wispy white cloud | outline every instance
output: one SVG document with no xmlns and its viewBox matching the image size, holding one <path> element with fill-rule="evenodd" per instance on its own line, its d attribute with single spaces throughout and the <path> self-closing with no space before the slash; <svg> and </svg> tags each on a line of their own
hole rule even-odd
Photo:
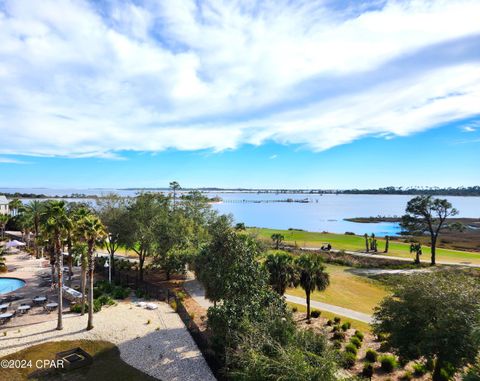
<svg viewBox="0 0 480 381">
<path fill-rule="evenodd" d="M 480 92 L 480 45 L 480 2 L 467 0 L 422 1 L 389 1 L 380 6 L 375 2 L 349 9 L 330 8 L 322 1 L 224 1 L 218 0 L 134 1 L 115 1 L 106 6 L 96 2 L 66 0 L 62 1 L 5 0 L 0 8 L 0 153 L 13 154 L 119 158 L 113 151 L 132 150 L 153 152 L 170 148 L 185 150 L 211 149 L 217 151 L 236 147 L 243 143 L 258 144 L 271 140 L 287 144 L 301 144 L 316 150 L 323 150 L 367 136 L 405 136 L 450 121 L 479 114 Z"/>
<path fill-rule="evenodd" d="M 0 165 L 1 163 L 6 164 L 27 164 L 27 162 L 15 159 L 4 157 L 0 157 Z"/>
<path fill-rule="evenodd" d="M 278 155 L 276 154 L 274 154 L 269 157 L 270 160 L 274 160 L 274 159 L 278 158 Z"/>
</svg>

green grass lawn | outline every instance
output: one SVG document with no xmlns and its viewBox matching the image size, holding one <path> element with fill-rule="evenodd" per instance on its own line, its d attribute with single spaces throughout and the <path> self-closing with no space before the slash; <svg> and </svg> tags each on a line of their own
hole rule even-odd
<svg viewBox="0 0 480 381">
<path fill-rule="evenodd" d="M 345 322 L 350 322 L 352 327 L 353 328 L 363 332 L 371 332 L 371 327 L 369 324 L 353 319 L 348 318 L 341 315 L 335 314 L 325 311 L 321 311 L 321 316 L 322 318 L 334 320 L 332 319 L 337 316 L 341 318 L 342 319 L 342 323 Z M 301 305 L 295 303 L 287 302 L 288 307 L 296 307 L 299 312 L 306 312 L 306 306 Z"/>
<path fill-rule="evenodd" d="M 311 232 L 291 230 L 280 230 L 261 228 L 249 228 L 248 231 L 252 233 L 257 234 L 260 239 L 271 242 L 271 235 L 275 233 L 281 233 L 285 238 L 284 243 L 301 247 L 319 247 L 325 243 L 330 243 L 334 249 L 353 251 L 365 251 L 365 239 L 361 236 L 356 236 L 340 234 Z M 480 264 L 480 253 L 437 248 L 437 261 L 444 261 L 460 263 L 465 262 Z M 412 262 L 414 257 L 409 251 L 409 244 L 401 242 L 390 241 L 389 251 L 386 255 L 399 257 L 412 258 Z M 430 248 L 423 245 L 423 254 L 421 259 L 430 259 Z M 378 238 L 378 246 L 379 254 L 382 254 L 385 247 L 385 240 Z"/>
<path fill-rule="evenodd" d="M 113 344 L 105 341 L 74 340 L 76 341 L 63 341 L 43 343 L 3 357 L 0 360 L 31 360 L 33 368 L 7 369 L 0 368 L 0 380 L 17 381 L 23 380 L 54 381 L 60 380 L 77 381 L 88 381 L 92 380 L 113 381 L 154 381 L 156 379 L 145 374 L 124 362 L 120 357 L 119 349 Z M 35 365 L 37 360 L 55 359 L 55 354 L 59 352 L 68 350 L 79 346 L 93 357 L 93 362 L 91 365 L 71 371 L 46 375 L 30 375 L 36 370 Z"/>
<path fill-rule="evenodd" d="M 355 275 L 349 272 L 350 267 L 326 264 L 326 269 L 330 276 L 330 286 L 323 292 L 316 291 L 311 294 L 311 299 L 317 301 L 334 305 L 369 314 L 372 314 L 374 307 L 378 305 L 383 298 L 389 294 L 388 290 L 379 282 L 362 276 Z M 304 298 L 305 294 L 304 290 L 299 287 L 288 289 L 286 293 L 292 295 Z"/>
</svg>

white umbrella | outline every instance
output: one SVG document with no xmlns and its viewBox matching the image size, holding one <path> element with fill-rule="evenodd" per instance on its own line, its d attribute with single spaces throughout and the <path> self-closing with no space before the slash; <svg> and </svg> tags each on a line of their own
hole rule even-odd
<svg viewBox="0 0 480 381">
<path fill-rule="evenodd" d="M 21 246 L 26 246 L 26 244 L 17 240 L 14 240 L 7 242 L 6 247 L 9 248 Z"/>
</svg>

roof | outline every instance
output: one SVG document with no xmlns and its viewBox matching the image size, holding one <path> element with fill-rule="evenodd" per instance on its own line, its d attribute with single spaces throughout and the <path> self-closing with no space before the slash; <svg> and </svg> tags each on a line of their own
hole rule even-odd
<svg viewBox="0 0 480 381">
<path fill-rule="evenodd" d="M 10 204 L 9 203 L 9 202 L 7 198 L 3 195 L 0 195 L 0 205 Z"/>
</svg>

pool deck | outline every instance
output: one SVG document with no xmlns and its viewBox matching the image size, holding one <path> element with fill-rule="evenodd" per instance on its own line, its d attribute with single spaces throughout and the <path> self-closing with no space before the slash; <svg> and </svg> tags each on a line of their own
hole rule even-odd
<svg viewBox="0 0 480 381">
<path fill-rule="evenodd" d="M 26 303 L 32 306 L 31 310 L 28 313 L 15 317 L 8 322 L 0 326 L 0 329 L 7 329 L 25 326 L 32 324 L 39 323 L 51 320 L 55 320 L 57 315 L 56 312 L 46 313 L 41 306 L 34 307 L 32 300 L 34 296 L 47 296 L 49 301 L 56 302 L 58 301 L 57 291 L 51 289 L 50 283 L 51 273 L 51 268 L 48 260 L 44 258 L 38 259 L 24 252 L 21 251 L 17 253 L 5 255 L 8 272 L 0 274 L 0 278 L 17 278 L 26 282 L 25 286 L 6 294 L 2 294 L 2 297 L 8 295 L 14 295 L 21 296 L 21 299 L 12 302 L 7 312 L 12 312 L 18 308 L 21 303 Z M 63 309 L 66 313 L 69 309 L 70 303 L 63 297 Z M 77 270 L 72 280 L 73 284 L 79 283 L 79 275 Z"/>
</svg>

